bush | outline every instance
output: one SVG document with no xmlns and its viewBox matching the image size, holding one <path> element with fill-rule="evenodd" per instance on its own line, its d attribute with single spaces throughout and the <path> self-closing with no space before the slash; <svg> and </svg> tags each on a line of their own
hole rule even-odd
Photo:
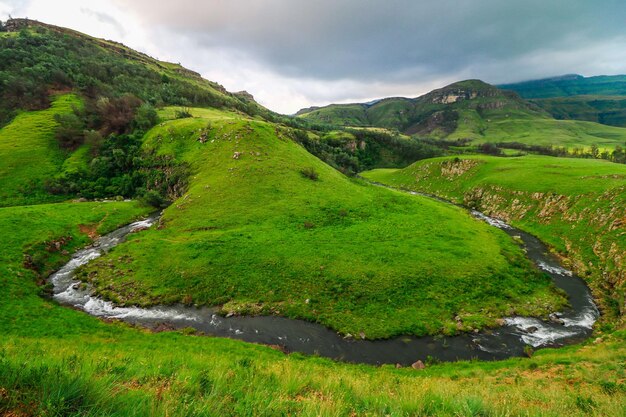
<svg viewBox="0 0 626 417">
<path fill-rule="evenodd" d="M 156 191 L 152 190 L 148 190 L 140 199 L 143 203 L 156 208 L 161 209 L 167 207 L 168 203 L 167 200 Z"/>
<path fill-rule="evenodd" d="M 189 118 L 193 117 L 193 116 L 190 111 L 190 109 L 185 107 L 175 111 L 175 118 L 178 119 Z"/>
<path fill-rule="evenodd" d="M 310 167 L 301 170 L 300 172 L 303 177 L 316 181 L 320 178 L 317 172 L 314 168 Z"/>
</svg>

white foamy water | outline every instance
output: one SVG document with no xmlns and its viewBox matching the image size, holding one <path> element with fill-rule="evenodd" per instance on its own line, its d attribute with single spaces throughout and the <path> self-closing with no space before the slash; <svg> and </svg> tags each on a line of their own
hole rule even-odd
<svg viewBox="0 0 626 417">
<path fill-rule="evenodd" d="M 550 265 L 543 261 L 538 261 L 537 266 L 541 269 L 549 273 L 555 274 L 563 276 L 567 276 L 571 277 L 573 276 L 573 272 L 562 267 L 557 265 Z"/>
<path fill-rule="evenodd" d="M 512 227 L 502 221 L 488 216 L 478 211 L 472 209 L 471 213 L 474 217 L 478 218 L 486 222 L 492 226 L 502 229 L 512 229 Z"/>
<path fill-rule="evenodd" d="M 54 295 L 54 299 L 64 304 L 79 308 L 92 315 L 99 317 L 123 319 L 164 320 L 178 320 L 199 321 L 199 316 L 171 307 L 142 308 L 138 307 L 117 307 L 112 303 L 91 295 L 91 290 L 90 286 L 74 279 L 74 270 L 101 256 L 109 249 L 121 242 L 126 234 L 152 227 L 157 218 L 151 218 L 135 222 L 109 235 L 103 237 L 94 242 L 93 247 L 79 251 L 74 256 L 67 264 L 56 273 L 51 276 L 50 280 L 58 292 Z"/>
</svg>

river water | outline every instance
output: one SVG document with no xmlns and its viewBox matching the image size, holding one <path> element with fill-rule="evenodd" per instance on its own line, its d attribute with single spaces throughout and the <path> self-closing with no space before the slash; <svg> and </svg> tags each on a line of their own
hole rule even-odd
<svg viewBox="0 0 626 417">
<path fill-rule="evenodd" d="M 410 365 L 417 360 L 435 359 L 441 361 L 467 360 L 471 359 L 494 360 L 523 355 L 527 345 L 535 348 L 556 347 L 579 342 L 589 337 L 599 312 L 584 281 L 570 271 L 563 268 L 543 243 L 535 237 L 473 210 L 473 216 L 494 226 L 521 241 L 528 257 L 554 280 L 555 285 L 567 293 L 571 308 L 554 314 L 552 320 L 523 317 L 507 317 L 503 326 L 495 329 L 452 336 L 419 337 L 407 336 L 384 340 L 358 340 L 343 337 L 320 324 L 274 316 L 224 317 L 217 315 L 214 309 L 192 307 L 180 305 L 145 308 L 116 306 L 93 295 L 89 286 L 75 280 L 74 271 L 79 267 L 98 257 L 125 240 L 127 235 L 150 227 L 158 221 L 158 215 L 130 224 L 100 238 L 91 246 L 76 252 L 68 263 L 48 278 L 53 285 L 53 298 L 61 304 L 77 308 L 97 317 L 118 319 L 144 327 L 178 329 L 191 327 L 210 336 L 225 337 L 251 342 L 279 346 L 287 352 L 301 352 L 354 363 Z"/>
</svg>

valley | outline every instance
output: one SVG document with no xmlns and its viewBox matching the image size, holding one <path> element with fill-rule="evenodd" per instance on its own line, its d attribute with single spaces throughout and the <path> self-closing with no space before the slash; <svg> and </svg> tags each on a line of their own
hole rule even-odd
<svg viewBox="0 0 626 417">
<path fill-rule="evenodd" d="M 533 84 L 533 101 L 517 93 L 476 80 L 461 81 L 413 99 L 389 98 L 371 103 L 310 108 L 290 117 L 267 110 L 246 92 L 232 93 L 182 66 L 154 59 L 118 43 L 26 19 L 13 19 L 0 26 L 0 214 L 0 416 L 364 415 L 419 416 L 620 416 L 626 411 L 626 306 L 626 165 L 622 161 L 626 128 L 570 110 L 557 120 L 557 101 L 574 100 L 550 84 L 549 96 Z M 597 94 L 608 95 L 622 86 L 617 78 Z M 559 157 L 541 154 L 559 149 Z"/>
</svg>

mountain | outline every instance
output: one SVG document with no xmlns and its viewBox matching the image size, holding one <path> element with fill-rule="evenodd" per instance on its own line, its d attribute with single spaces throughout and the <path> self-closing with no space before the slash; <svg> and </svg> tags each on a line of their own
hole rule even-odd
<svg viewBox="0 0 626 417">
<path fill-rule="evenodd" d="M 626 127 L 626 75 L 584 77 L 579 75 L 566 75 L 558 77 L 501 85 L 500 88 L 516 92 L 524 98 L 529 99 L 536 105 L 549 113 L 557 119 L 584 120 L 613 126 Z"/>
<path fill-rule="evenodd" d="M 6 22 L 0 35 L 0 125 L 11 119 L 19 109 L 36 110 L 48 107 L 50 100 L 50 93 L 76 90 L 91 98 L 102 96 L 113 97 L 125 94 L 131 94 L 146 102 L 156 105 L 178 105 L 182 106 L 199 105 L 234 109 L 250 114 L 272 115 L 269 111 L 256 103 L 249 95 L 228 93 L 220 84 L 203 79 L 199 74 L 180 65 L 158 60 L 113 41 L 99 39 L 71 30 L 28 19 L 12 19 Z"/>
<path fill-rule="evenodd" d="M 455 83 L 413 99 L 399 97 L 376 100 L 372 102 L 341 105 L 331 105 L 324 107 L 316 107 L 300 110 L 297 116 L 320 122 L 346 126 L 374 126 L 395 129 L 408 134 L 413 134 L 417 133 L 425 135 L 433 134 L 444 136 L 454 131 L 458 123 L 459 112 L 466 110 L 482 111 L 498 109 L 507 110 L 521 110 L 533 113 L 537 111 L 518 98 L 515 94 L 502 91 L 479 80 L 468 80 Z"/>
<path fill-rule="evenodd" d="M 568 75 L 516 83 L 498 85 L 499 88 L 516 92 L 522 97 L 526 99 L 532 99 L 576 96 L 581 95 L 610 96 L 619 96 L 626 95 L 626 75 L 600 76 L 585 77 L 577 74 Z"/>
<path fill-rule="evenodd" d="M 317 122 L 343 126 L 370 126 L 396 129 L 405 134 L 419 137 L 462 141 L 466 143 L 508 143 L 515 142 L 530 145 L 576 147 L 586 148 L 593 144 L 610 149 L 626 141 L 626 130 L 580 121 L 558 121 L 536 103 L 524 100 L 513 91 L 503 90 L 478 80 L 468 80 L 455 83 L 416 98 L 387 98 L 368 104 L 329 105 L 325 107 L 304 109 L 297 113 L 297 117 Z"/>
</svg>

